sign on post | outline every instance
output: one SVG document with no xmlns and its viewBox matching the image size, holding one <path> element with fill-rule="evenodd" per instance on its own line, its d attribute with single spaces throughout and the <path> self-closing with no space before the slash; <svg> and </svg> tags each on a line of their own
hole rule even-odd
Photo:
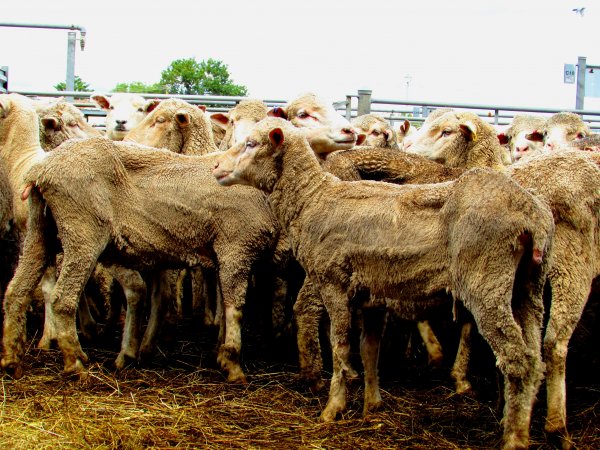
<svg viewBox="0 0 600 450">
<path fill-rule="evenodd" d="M 573 64 L 564 64 L 564 83 L 567 84 L 574 84 L 576 79 L 576 72 L 575 65 Z"/>
</svg>

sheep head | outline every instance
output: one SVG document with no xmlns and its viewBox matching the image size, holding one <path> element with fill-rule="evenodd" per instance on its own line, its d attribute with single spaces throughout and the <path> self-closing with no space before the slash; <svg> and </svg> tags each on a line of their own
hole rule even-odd
<svg viewBox="0 0 600 450">
<path fill-rule="evenodd" d="M 589 126 L 585 123 L 579 115 L 569 112 L 563 112 L 555 114 L 548 118 L 542 127 L 529 135 L 528 139 L 543 142 L 544 151 L 549 152 L 569 145 L 572 141 L 583 138 L 591 133 Z"/>
<path fill-rule="evenodd" d="M 414 141 L 407 151 L 418 154 L 452 167 L 470 168 L 475 167 L 491 167 L 498 168 L 505 167 L 502 161 L 503 149 L 499 142 L 494 128 L 476 115 L 468 112 L 457 112 L 451 111 L 444 114 L 422 127 Z"/>
<path fill-rule="evenodd" d="M 91 100 L 101 108 L 107 112 L 106 121 L 106 131 L 107 137 L 112 140 L 123 140 L 126 134 L 143 120 L 148 112 L 146 101 L 141 95 L 126 93 L 116 93 L 109 97 L 104 95 L 97 94 L 90 96 Z"/>
<path fill-rule="evenodd" d="M 282 160 L 289 138 L 300 133 L 286 121 L 278 118 L 268 118 L 259 122 L 252 130 L 245 140 L 230 148 L 219 157 L 213 170 L 213 174 L 219 183 L 224 186 L 230 186 L 236 184 L 250 185 L 270 193 L 281 172 Z"/>
<path fill-rule="evenodd" d="M 360 145 L 364 142 L 366 135 L 358 133 L 348 120 L 337 112 L 331 104 L 321 99 L 313 93 L 307 93 L 291 101 L 284 107 L 277 107 L 269 110 L 268 116 L 286 119 L 298 128 L 303 129 L 311 147 L 316 154 L 323 155 L 334 151 L 351 149 L 354 145 Z"/>
<path fill-rule="evenodd" d="M 213 113 L 210 117 L 214 124 L 221 128 L 225 134 L 222 142 L 220 146 L 221 150 L 225 150 L 245 140 L 253 127 L 261 120 L 267 117 L 267 107 L 263 101 L 254 99 L 244 99 L 227 113 Z"/>
<path fill-rule="evenodd" d="M 351 125 L 360 133 L 364 133 L 366 137 L 362 145 L 374 147 L 398 149 L 397 137 L 396 132 L 388 122 L 382 117 L 372 114 L 365 114 L 352 120 Z"/>
</svg>

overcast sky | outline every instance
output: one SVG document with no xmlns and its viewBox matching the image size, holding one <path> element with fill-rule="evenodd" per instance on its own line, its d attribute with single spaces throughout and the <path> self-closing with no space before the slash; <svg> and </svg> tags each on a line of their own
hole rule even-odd
<svg viewBox="0 0 600 450">
<path fill-rule="evenodd" d="M 76 50 L 75 72 L 96 91 L 108 92 L 121 82 L 141 81 L 149 84 L 160 80 L 161 73 L 173 60 L 193 57 L 199 60 L 215 58 L 227 64 L 234 82 L 248 86 L 250 96 L 265 99 L 289 99 L 302 92 L 311 90 L 339 101 L 363 88 L 372 89 L 374 98 L 384 98 L 570 109 L 575 107 L 575 86 L 562 83 L 564 63 L 576 64 L 578 56 L 586 56 L 588 64 L 600 66 L 600 3 L 591 1 L 553 0 L 423 0 L 412 2 L 385 0 L 313 0 L 291 1 L 274 0 L 180 1 L 114 0 L 95 1 L 53 0 L 3 0 L 0 23 L 72 24 L 87 28 L 85 51 Z M 9 66 L 10 90 L 52 91 L 55 84 L 66 79 L 67 31 L 0 27 L 0 65 Z M 600 99 L 585 99 L 585 109 L 600 110 Z M 586 6 L 584 16 L 573 13 L 572 9 Z"/>
</svg>

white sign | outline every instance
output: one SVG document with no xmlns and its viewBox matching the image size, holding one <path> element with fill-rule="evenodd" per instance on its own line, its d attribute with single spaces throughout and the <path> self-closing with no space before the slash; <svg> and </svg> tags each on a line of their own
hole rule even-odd
<svg viewBox="0 0 600 450">
<path fill-rule="evenodd" d="M 569 84 L 573 84 L 575 83 L 576 75 L 575 65 L 573 64 L 564 64 L 564 83 Z"/>
</svg>

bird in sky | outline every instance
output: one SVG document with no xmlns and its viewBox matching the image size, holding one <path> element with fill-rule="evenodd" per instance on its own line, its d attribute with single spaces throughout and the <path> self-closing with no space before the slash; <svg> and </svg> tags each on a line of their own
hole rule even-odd
<svg viewBox="0 0 600 450">
<path fill-rule="evenodd" d="M 582 18 L 584 15 L 585 10 L 586 8 L 584 7 L 580 7 L 582 8 L 573 8 L 572 11 L 576 14 L 580 15 Z"/>
</svg>

